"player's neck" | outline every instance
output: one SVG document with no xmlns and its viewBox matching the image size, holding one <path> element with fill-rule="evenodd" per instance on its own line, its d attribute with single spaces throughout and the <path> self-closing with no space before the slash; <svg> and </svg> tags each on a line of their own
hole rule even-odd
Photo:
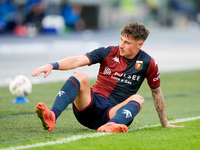
<svg viewBox="0 0 200 150">
<path fill-rule="evenodd" d="M 135 57 L 139 52 L 140 49 L 138 50 L 134 53 L 133 54 L 128 56 L 123 56 L 127 59 L 131 59 L 135 58 Z"/>
</svg>

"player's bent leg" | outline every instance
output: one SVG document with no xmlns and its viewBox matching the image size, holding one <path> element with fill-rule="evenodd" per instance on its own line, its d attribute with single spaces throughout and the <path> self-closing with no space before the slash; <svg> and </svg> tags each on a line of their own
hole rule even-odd
<svg viewBox="0 0 200 150">
<path fill-rule="evenodd" d="M 36 112 L 41 120 L 43 126 L 45 130 L 49 130 L 50 132 L 54 128 L 56 120 L 62 112 L 66 109 L 69 104 L 75 102 L 75 104 L 78 110 L 80 110 L 88 106 L 91 100 L 90 91 L 90 84 L 89 79 L 88 79 L 86 74 L 79 72 L 75 72 L 65 83 L 57 95 L 52 108 L 51 111 L 48 109 L 44 103 L 38 103 L 36 107 Z"/>
<path fill-rule="evenodd" d="M 77 78 L 79 80 L 80 84 L 80 89 L 74 102 L 73 102 L 77 110 L 80 111 L 84 110 L 91 102 L 91 93 L 90 82 L 88 76 L 84 73 L 78 71 L 74 73 L 73 76 Z"/>
<path fill-rule="evenodd" d="M 130 124 L 134 118 L 141 109 L 144 103 L 144 99 L 139 95 L 136 94 L 128 98 L 128 99 L 121 103 L 115 106 L 110 110 L 109 115 L 111 119 L 109 122 L 102 126 L 96 131 L 100 132 L 104 131 L 107 132 L 118 132 L 120 131 L 117 130 L 114 130 L 117 125 L 119 130 L 121 127 L 122 128 L 126 130 L 121 130 L 120 132 L 128 132 L 127 131 L 128 129 L 126 125 Z"/>
<path fill-rule="evenodd" d="M 80 89 L 80 85 L 81 86 L 79 81 L 76 77 L 72 76 L 64 83 L 64 84 L 61 89 L 56 96 L 53 106 L 51 110 L 55 113 L 56 119 L 60 116 L 60 115 L 68 106 L 70 104 L 75 100 L 78 93 Z"/>
<path fill-rule="evenodd" d="M 53 112 L 55 112 L 56 118 L 57 119 L 62 112 L 68 107 L 68 105 L 74 102 L 74 103 L 78 110 L 83 108 L 87 106 L 90 102 L 91 98 L 89 98 L 90 96 L 90 83 L 88 78 L 86 74 L 81 72 L 77 71 L 68 79 L 61 89 L 57 95 L 54 103 L 52 109 Z"/>
<path fill-rule="evenodd" d="M 131 96 L 127 99 L 121 103 L 120 103 L 112 108 L 109 113 L 109 116 L 111 120 L 116 114 L 116 113 L 119 109 L 120 108 L 125 105 L 130 101 L 133 100 L 139 103 L 140 107 L 140 111 L 141 110 L 145 101 L 143 97 L 137 94 L 135 94 Z M 137 105 L 136 103 L 135 105 Z"/>
<path fill-rule="evenodd" d="M 55 116 L 54 112 L 49 110 L 44 103 L 40 102 L 39 102 L 36 107 L 36 112 L 41 121 L 44 128 L 44 130 L 48 130 L 49 131 L 53 130 L 53 129 L 55 125 Z"/>
</svg>

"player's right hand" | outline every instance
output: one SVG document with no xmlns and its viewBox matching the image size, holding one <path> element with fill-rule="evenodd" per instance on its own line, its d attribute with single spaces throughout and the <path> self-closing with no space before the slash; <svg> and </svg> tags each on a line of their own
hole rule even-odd
<svg viewBox="0 0 200 150">
<path fill-rule="evenodd" d="M 32 75 L 33 77 L 37 76 L 41 73 L 44 73 L 44 78 L 46 78 L 51 72 L 53 68 L 54 67 L 50 64 L 43 66 L 35 70 Z"/>
</svg>

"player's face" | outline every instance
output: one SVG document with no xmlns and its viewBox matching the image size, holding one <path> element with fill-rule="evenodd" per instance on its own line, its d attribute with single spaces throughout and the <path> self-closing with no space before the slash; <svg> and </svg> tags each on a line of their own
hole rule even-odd
<svg viewBox="0 0 200 150">
<path fill-rule="evenodd" d="M 143 41 L 141 40 L 136 40 L 129 36 L 128 38 L 126 35 L 122 35 L 120 41 L 119 50 L 120 48 L 120 55 L 128 59 L 132 59 L 136 56 L 139 51 L 139 50 L 142 46 L 143 45 Z"/>
</svg>

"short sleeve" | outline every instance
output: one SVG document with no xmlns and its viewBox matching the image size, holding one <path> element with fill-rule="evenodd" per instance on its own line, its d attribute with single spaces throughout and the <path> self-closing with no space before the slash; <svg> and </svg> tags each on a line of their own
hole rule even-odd
<svg viewBox="0 0 200 150">
<path fill-rule="evenodd" d="M 148 69 L 146 75 L 147 80 L 148 84 L 150 87 L 150 88 L 154 89 L 160 86 L 160 75 L 157 63 L 155 61 L 152 57 L 151 60 L 151 61 Z"/>
<path fill-rule="evenodd" d="M 106 47 L 101 47 L 85 54 L 89 59 L 90 61 L 90 65 L 93 64 L 100 63 L 107 57 L 111 50 L 111 48 L 110 47 L 104 48 Z"/>
</svg>

